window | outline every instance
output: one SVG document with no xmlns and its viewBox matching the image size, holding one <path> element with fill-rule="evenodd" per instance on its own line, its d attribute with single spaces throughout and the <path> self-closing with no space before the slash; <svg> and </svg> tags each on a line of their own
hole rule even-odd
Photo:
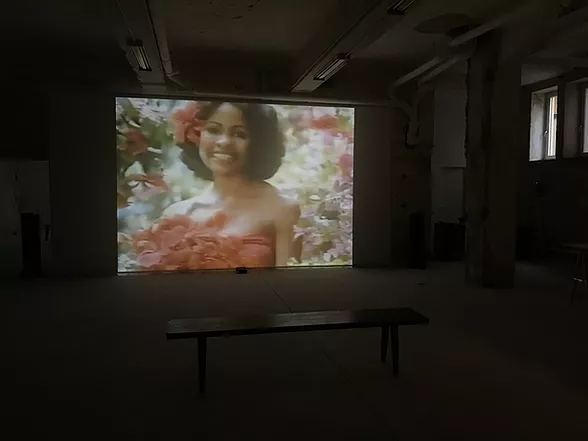
<svg viewBox="0 0 588 441">
<path fill-rule="evenodd" d="M 546 118 L 545 126 L 546 130 L 544 134 L 545 140 L 545 158 L 555 158 L 556 154 L 556 143 L 557 121 L 557 93 L 552 93 L 547 96 L 547 105 L 545 114 Z"/>
<path fill-rule="evenodd" d="M 584 87 L 583 104 L 583 153 L 588 153 L 588 87 Z"/>
<path fill-rule="evenodd" d="M 556 155 L 557 133 L 557 113 L 558 109 L 557 88 L 552 88 L 532 93 L 531 106 L 530 149 L 529 157 L 530 161 L 534 161 L 548 159 L 555 159 Z"/>
</svg>

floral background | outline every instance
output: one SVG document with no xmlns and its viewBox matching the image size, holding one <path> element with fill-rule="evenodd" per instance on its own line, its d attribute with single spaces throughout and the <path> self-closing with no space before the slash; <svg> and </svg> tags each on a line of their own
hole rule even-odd
<svg viewBox="0 0 588 441">
<path fill-rule="evenodd" d="M 352 261 L 353 148 L 354 108 L 349 108 L 285 105 L 272 105 L 277 112 L 286 143 L 286 152 L 279 170 L 268 182 L 275 186 L 285 196 L 295 200 L 300 204 L 301 216 L 295 228 L 294 255 L 287 264 L 294 266 L 329 265 L 350 265 Z M 124 272 L 145 270 L 138 263 L 130 238 L 160 221 L 163 210 L 173 203 L 199 195 L 211 183 L 197 177 L 180 159 L 181 150 L 174 142 L 173 114 L 187 106 L 191 101 L 147 98 L 119 98 L 116 101 L 117 162 L 118 271 Z"/>
</svg>

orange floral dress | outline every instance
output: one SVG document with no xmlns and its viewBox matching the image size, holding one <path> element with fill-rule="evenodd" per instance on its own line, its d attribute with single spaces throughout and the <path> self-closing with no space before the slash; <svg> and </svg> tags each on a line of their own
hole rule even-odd
<svg viewBox="0 0 588 441">
<path fill-rule="evenodd" d="M 245 267 L 275 267 L 275 255 L 274 238 L 270 236 L 258 235 L 228 236 L 220 233 L 230 220 L 225 213 L 220 212 L 205 222 L 197 222 L 186 216 L 177 216 L 164 219 L 148 229 L 135 233 L 132 237 L 132 245 L 137 257 L 137 262 L 143 270 L 156 271 L 164 271 L 210 269 Z"/>
</svg>

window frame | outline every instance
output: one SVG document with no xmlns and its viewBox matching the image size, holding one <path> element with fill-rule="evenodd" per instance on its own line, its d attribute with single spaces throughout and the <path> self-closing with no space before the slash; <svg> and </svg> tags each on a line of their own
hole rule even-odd
<svg viewBox="0 0 588 441">
<path fill-rule="evenodd" d="M 536 159 L 531 159 L 531 152 L 529 155 L 529 162 L 536 162 L 549 161 L 558 159 L 558 139 L 557 120 L 554 134 L 555 138 L 555 154 L 552 156 L 547 156 L 549 144 L 548 128 L 549 126 L 549 103 L 551 98 L 555 96 L 558 113 L 560 108 L 559 98 L 560 90 L 560 84 L 556 79 L 534 84 L 526 88 L 529 98 L 527 102 L 530 107 L 529 118 L 529 135 L 528 139 L 529 147 L 529 151 L 533 150 L 532 146 L 538 146 L 535 150 L 537 154 Z M 537 143 L 533 143 L 533 103 L 534 96 L 540 96 L 543 101 L 540 108 L 540 118 L 542 129 L 540 136 L 541 138 Z"/>
<path fill-rule="evenodd" d="M 588 156 L 588 144 L 586 134 L 588 131 L 588 120 L 587 116 L 588 96 L 588 82 L 584 82 L 580 84 L 580 96 L 579 123 L 580 121 L 579 134 L 578 150 L 580 156 Z"/>
<path fill-rule="evenodd" d="M 554 160 L 557 156 L 557 141 L 558 135 L 557 130 L 558 124 L 559 102 L 558 91 L 559 93 L 559 88 L 555 90 L 547 92 L 544 95 L 544 129 L 543 137 L 542 160 Z M 552 98 L 555 98 L 556 108 L 555 114 L 554 141 L 554 151 L 553 155 L 549 155 L 550 131 L 549 129 L 550 125 L 550 103 Z"/>
</svg>

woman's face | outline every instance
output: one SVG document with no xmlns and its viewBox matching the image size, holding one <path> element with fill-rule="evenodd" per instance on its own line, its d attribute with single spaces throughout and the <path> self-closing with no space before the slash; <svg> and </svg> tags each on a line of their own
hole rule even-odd
<svg viewBox="0 0 588 441">
<path fill-rule="evenodd" d="M 249 144 L 249 133 L 241 110 L 228 103 L 223 103 L 207 120 L 201 133 L 199 153 L 204 164 L 212 171 L 213 175 L 222 175 L 227 176 L 240 174 L 244 164 Z"/>
</svg>

